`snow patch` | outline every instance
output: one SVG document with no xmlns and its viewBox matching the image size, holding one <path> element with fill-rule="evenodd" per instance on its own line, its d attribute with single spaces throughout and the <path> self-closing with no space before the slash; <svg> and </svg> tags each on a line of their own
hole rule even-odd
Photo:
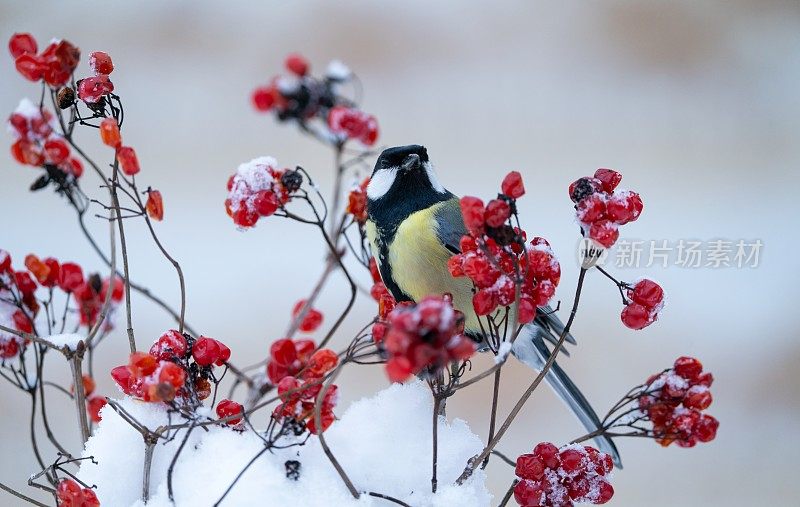
<svg viewBox="0 0 800 507">
<path fill-rule="evenodd" d="M 420 380 L 406 384 L 395 384 L 371 397 L 356 401 L 325 434 L 328 444 L 357 488 L 389 495 L 416 507 L 481 507 L 489 505 L 492 497 L 485 485 L 486 474 L 478 469 L 462 487 L 453 485 L 469 458 L 481 451 L 482 443 L 464 421 L 439 419 L 439 491 L 434 495 L 430 492 L 432 399 L 428 388 Z M 240 506 L 286 505 L 319 506 L 384 506 L 387 501 L 366 495 L 354 500 L 323 452 L 316 437 L 312 437 L 304 446 L 278 449 L 263 454 L 248 470 L 226 498 L 223 505 Z M 234 478 L 254 456 L 263 450 L 263 443 L 253 431 L 237 432 L 227 427 L 211 426 L 207 432 L 199 429 L 193 431 L 174 467 L 173 486 L 176 506 L 210 505 L 217 501 Z M 79 473 L 80 480 L 96 485 L 98 497 L 103 505 L 141 507 L 141 479 L 144 449 L 141 435 L 123 420 L 109 405 L 102 410 L 102 421 L 88 443 L 83 456 L 94 456 L 100 465 L 85 462 Z M 167 470 L 185 433 L 181 431 L 167 443 L 156 445 L 151 470 L 151 498 L 146 507 L 171 507 L 167 487 Z M 120 401 L 123 408 L 146 426 L 152 429 L 169 422 L 165 406 L 126 398 Z M 301 462 L 299 480 L 286 479 L 285 463 L 288 459 Z"/>
<path fill-rule="evenodd" d="M 43 338 L 54 345 L 59 348 L 67 347 L 72 350 L 76 350 L 79 342 L 86 339 L 83 335 L 71 333 L 51 335 Z"/>
</svg>

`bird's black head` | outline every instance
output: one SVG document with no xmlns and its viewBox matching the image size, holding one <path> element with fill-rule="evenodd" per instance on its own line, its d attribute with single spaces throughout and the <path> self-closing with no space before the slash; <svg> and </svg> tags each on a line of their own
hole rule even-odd
<svg viewBox="0 0 800 507">
<path fill-rule="evenodd" d="M 397 223 L 412 213 L 453 197 L 438 181 L 431 165 L 426 148 L 420 145 L 410 145 L 385 149 L 378 158 L 367 191 L 368 202 L 367 209 L 371 219 L 381 226 L 390 226 Z"/>
</svg>

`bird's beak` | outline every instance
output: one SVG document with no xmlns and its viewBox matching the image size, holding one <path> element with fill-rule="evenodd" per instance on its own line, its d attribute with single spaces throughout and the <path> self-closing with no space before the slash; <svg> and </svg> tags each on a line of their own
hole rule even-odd
<svg viewBox="0 0 800 507">
<path fill-rule="evenodd" d="M 404 171 L 409 171 L 418 168 L 421 164 L 421 160 L 419 155 L 413 153 L 406 156 L 401 166 Z"/>
</svg>

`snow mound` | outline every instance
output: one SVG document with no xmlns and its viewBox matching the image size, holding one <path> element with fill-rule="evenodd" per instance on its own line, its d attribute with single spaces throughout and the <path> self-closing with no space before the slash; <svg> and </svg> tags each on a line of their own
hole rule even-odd
<svg viewBox="0 0 800 507">
<path fill-rule="evenodd" d="M 431 424 L 432 402 L 430 391 L 421 381 L 404 384 L 395 384 L 371 397 L 356 401 L 325 434 L 327 442 L 358 490 L 376 492 L 397 498 L 415 507 L 481 507 L 490 505 L 491 495 L 485 485 L 485 473 L 479 470 L 461 487 L 453 485 L 469 458 L 481 450 L 482 442 L 462 420 L 439 419 L 439 489 L 436 495 L 431 494 Z M 313 436 L 305 445 L 264 453 L 247 471 L 221 504 L 232 506 L 297 505 L 310 506 L 384 506 L 393 504 L 364 494 L 358 501 L 351 496 L 322 450 L 317 439 Z M 195 428 L 176 462 L 173 473 L 174 506 L 213 505 L 248 462 L 264 448 L 262 442 L 252 430 L 241 433 L 214 425 L 206 431 Z M 87 443 L 84 456 L 95 456 L 98 466 L 86 461 L 78 474 L 81 480 L 96 487 L 102 505 L 141 507 L 142 471 L 144 448 L 141 435 L 118 416 L 109 405 L 102 410 L 103 420 Z M 149 507 L 173 506 L 168 497 L 167 474 L 170 463 L 185 434 L 181 432 L 168 443 L 156 445 L 152 463 Z M 151 430 L 168 423 L 165 406 L 124 398 L 121 406 Z M 301 464 L 299 480 L 286 479 L 286 460 L 298 460 Z M 266 410 L 258 414 L 257 420 L 270 412 Z"/>
</svg>

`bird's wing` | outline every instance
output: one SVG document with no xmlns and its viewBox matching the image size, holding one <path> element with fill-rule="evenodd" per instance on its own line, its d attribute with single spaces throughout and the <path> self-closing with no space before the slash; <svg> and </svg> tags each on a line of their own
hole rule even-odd
<svg viewBox="0 0 800 507">
<path fill-rule="evenodd" d="M 438 209 L 436 213 L 435 218 L 437 225 L 436 230 L 437 236 L 443 245 L 454 254 L 460 253 L 460 241 L 462 237 L 468 233 L 464 223 L 459 200 L 456 196 L 443 203 Z"/>
</svg>

